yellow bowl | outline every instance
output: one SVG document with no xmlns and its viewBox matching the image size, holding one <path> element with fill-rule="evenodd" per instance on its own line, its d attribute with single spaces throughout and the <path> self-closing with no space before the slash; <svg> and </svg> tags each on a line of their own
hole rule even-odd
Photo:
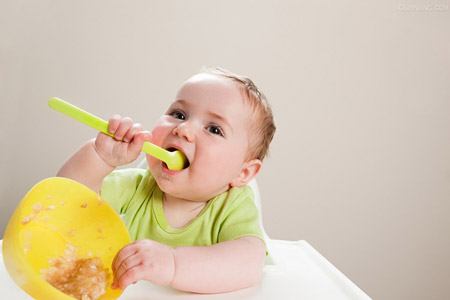
<svg viewBox="0 0 450 300">
<path fill-rule="evenodd" d="M 76 255 L 83 258 L 94 257 L 100 257 L 104 267 L 108 269 L 110 274 L 106 291 L 100 300 L 115 299 L 121 295 L 122 290 L 111 290 L 112 277 L 111 264 L 116 253 L 124 246 L 130 242 L 130 238 L 126 228 L 119 216 L 107 202 L 102 199 L 93 191 L 81 184 L 72 180 L 64 178 L 49 178 L 40 182 L 29 191 L 18 205 L 8 224 L 3 241 L 3 253 L 4 263 L 8 272 L 16 284 L 35 299 L 50 300 L 50 299 L 69 300 L 74 299 L 53 287 L 42 278 L 41 270 L 49 268 L 49 258 L 58 258 L 64 255 L 68 245 L 74 246 Z"/>
</svg>

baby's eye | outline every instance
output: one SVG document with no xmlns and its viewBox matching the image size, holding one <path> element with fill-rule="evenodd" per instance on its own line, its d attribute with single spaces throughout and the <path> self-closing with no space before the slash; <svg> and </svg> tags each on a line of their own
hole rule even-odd
<svg viewBox="0 0 450 300">
<path fill-rule="evenodd" d="M 169 114 L 173 117 L 177 119 L 184 120 L 186 119 L 184 118 L 186 118 L 184 113 L 180 111 L 176 110 L 174 111 L 173 111 Z"/>
<path fill-rule="evenodd" d="M 210 132 L 214 134 L 223 136 L 223 133 L 220 127 L 219 126 L 211 125 L 206 128 L 209 132 Z"/>
</svg>

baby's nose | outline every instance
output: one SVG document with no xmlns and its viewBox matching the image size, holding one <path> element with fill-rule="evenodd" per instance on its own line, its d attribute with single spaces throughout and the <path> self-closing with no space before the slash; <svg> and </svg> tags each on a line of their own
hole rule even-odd
<svg viewBox="0 0 450 300">
<path fill-rule="evenodd" d="M 189 142 L 194 142 L 195 140 L 195 134 L 194 130 L 191 126 L 186 123 L 182 123 L 175 127 L 173 131 L 173 134 L 184 138 Z"/>
</svg>

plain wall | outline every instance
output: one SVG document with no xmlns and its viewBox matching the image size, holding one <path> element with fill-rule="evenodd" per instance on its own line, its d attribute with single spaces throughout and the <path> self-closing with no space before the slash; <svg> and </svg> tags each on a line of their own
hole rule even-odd
<svg viewBox="0 0 450 300">
<path fill-rule="evenodd" d="M 263 202 L 263 213 L 266 230 L 273 239 L 306 240 L 370 296 L 374 299 L 446 299 L 450 292 L 450 29 L 449 1 L 245 1 L 177 1 L 0 0 L 0 71 L 1 131 L 0 226 L 2 233 L 16 205 L 33 185 L 44 178 L 54 176 L 64 160 L 88 139 L 95 136 L 95 131 L 48 108 L 47 99 L 57 96 L 106 119 L 114 113 L 130 116 L 150 129 L 169 104 L 181 83 L 205 65 L 218 66 L 251 77 L 265 93 L 272 104 L 278 129 L 268 158 L 258 178 Z"/>
</svg>

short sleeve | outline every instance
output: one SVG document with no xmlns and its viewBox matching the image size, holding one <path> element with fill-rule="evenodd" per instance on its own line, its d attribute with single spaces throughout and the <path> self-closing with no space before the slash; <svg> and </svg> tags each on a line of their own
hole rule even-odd
<svg viewBox="0 0 450 300">
<path fill-rule="evenodd" d="M 258 210 L 254 202 L 254 194 L 250 187 L 242 188 L 233 188 L 229 190 L 229 206 L 227 209 L 227 213 L 221 225 L 222 229 L 220 231 L 218 238 L 219 242 L 221 242 L 236 239 L 245 236 L 254 236 L 259 238 L 265 242 L 263 234 L 259 224 L 259 215 Z"/>
<path fill-rule="evenodd" d="M 101 190 L 101 194 L 102 198 L 108 202 L 114 209 L 118 214 L 125 214 L 129 206 L 131 201 L 135 194 L 138 187 L 145 176 L 146 170 L 140 169 L 124 169 L 120 170 L 116 170 L 111 173 L 104 179 Z"/>
</svg>

